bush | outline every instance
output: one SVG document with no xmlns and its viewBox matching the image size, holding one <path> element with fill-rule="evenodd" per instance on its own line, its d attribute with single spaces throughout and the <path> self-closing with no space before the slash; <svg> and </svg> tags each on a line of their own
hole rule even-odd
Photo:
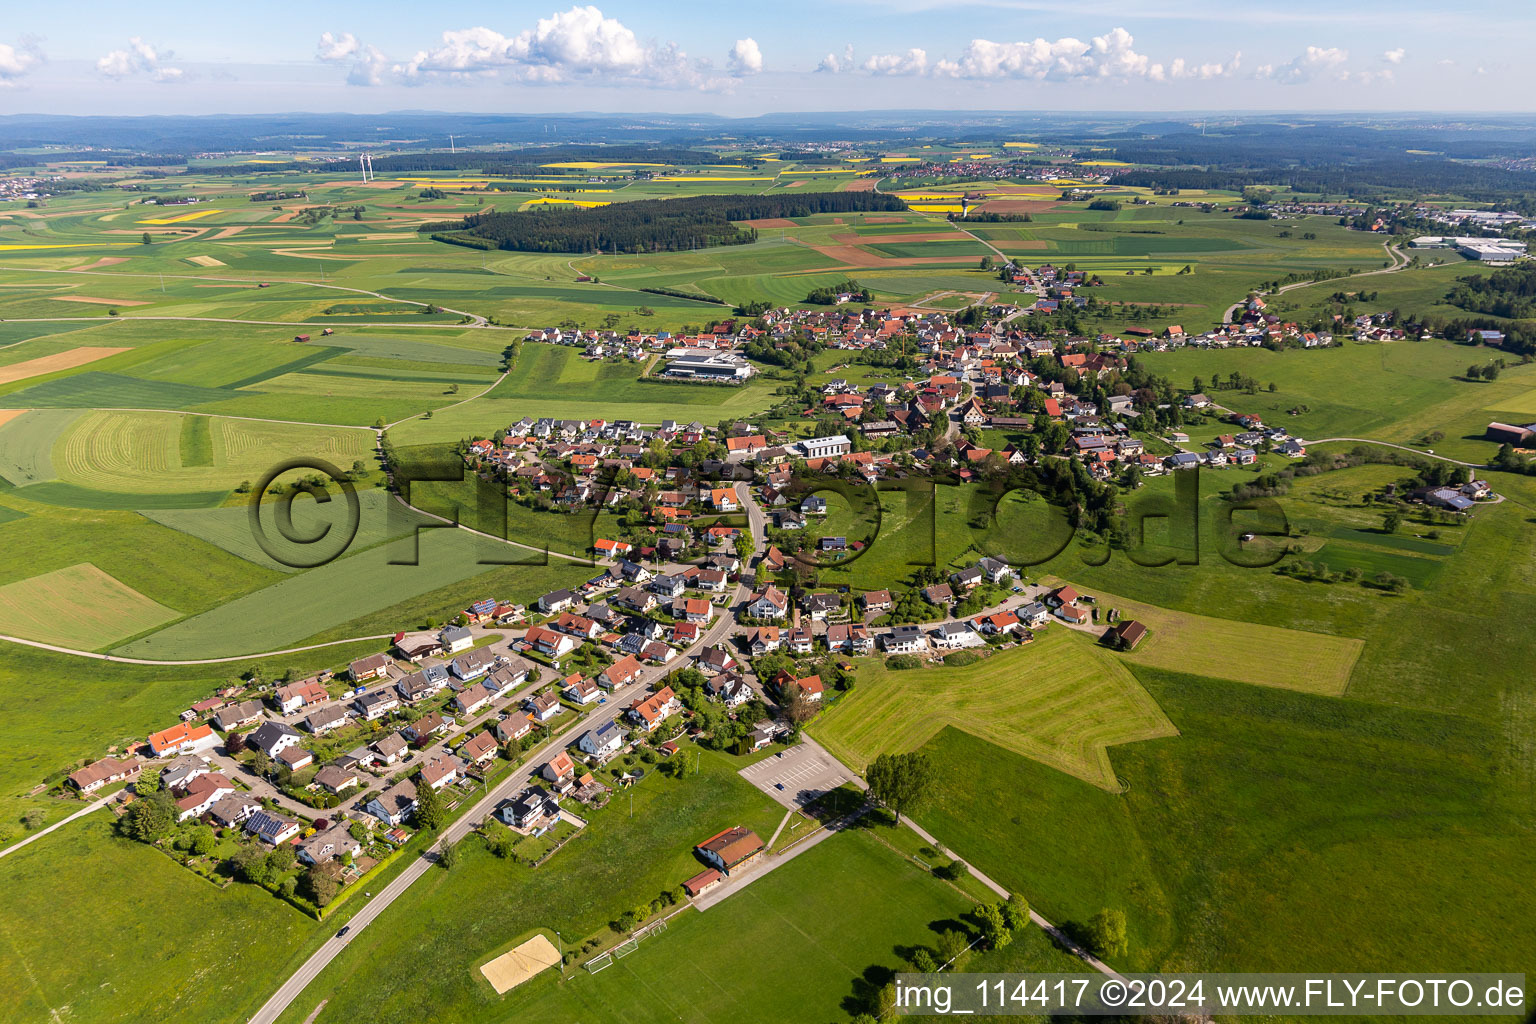
<svg viewBox="0 0 1536 1024">
<path fill-rule="evenodd" d="M 959 667 L 972 664 L 981 660 L 981 654 L 971 650 L 960 650 L 944 656 L 943 661 L 947 667 Z"/>
<path fill-rule="evenodd" d="M 923 664 L 922 659 L 915 655 L 901 654 L 888 657 L 885 661 L 885 666 L 891 670 L 904 670 L 921 668 Z"/>
</svg>

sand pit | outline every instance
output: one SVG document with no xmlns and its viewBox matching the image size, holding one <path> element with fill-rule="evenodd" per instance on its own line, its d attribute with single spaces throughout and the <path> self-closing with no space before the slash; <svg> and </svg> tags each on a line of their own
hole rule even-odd
<svg viewBox="0 0 1536 1024">
<path fill-rule="evenodd" d="M 6 384 L 87 364 L 128 350 L 120 347 L 80 347 L 65 352 L 16 363 L 0 367 L 0 384 Z"/>
<path fill-rule="evenodd" d="M 0 426 L 22 415 L 29 410 L 17 409 L 0 409 Z"/>
<path fill-rule="evenodd" d="M 211 256 L 205 255 L 197 255 L 199 256 L 186 257 L 185 261 L 191 264 L 202 267 L 209 267 L 226 266 L 225 263 Z"/>
<path fill-rule="evenodd" d="M 123 306 L 130 307 L 148 305 L 149 301 L 137 300 L 124 300 L 94 297 L 70 294 L 66 295 L 50 296 L 55 301 L 62 301 L 113 306 Z"/>
<path fill-rule="evenodd" d="M 560 956 L 554 945 L 544 935 L 536 935 L 508 952 L 483 965 L 480 971 L 496 990 L 498 994 L 502 995 L 545 970 L 557 966 L 560 962 Z"/>
<path fill-rule="evenodd" d="M 70 268 L 75 271 L 84 271 L 98 269 L 122 263 L 127 262 L 127 258 L 123 257 L 103 257 L 90 264 Z"/>
</svg>

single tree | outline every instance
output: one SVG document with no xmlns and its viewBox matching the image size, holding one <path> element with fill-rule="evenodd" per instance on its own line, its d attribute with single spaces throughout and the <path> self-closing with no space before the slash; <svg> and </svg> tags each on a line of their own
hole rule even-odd
<svg viewBox="0 0 1536 1024">
<path fill-rule="evenodd" d="M 1118 909 L 1103 908 L 1088 921 L 1087 934 L 1089 944 L 1095 954 L 1102 957 L 1125 955 L 1128 949 L 1126 918 L 1124 912 Z"/>
<path fill-rule="evenodd" d="M 1030 922 L 1030 906 L 1027 900 L 1019 893 L 1013 893 L 1002 906 L 1005 919 L 1010 930 L 1017 931 L 1024 929 Z"/>
<path fill-rule="evenodd" d="M 429 832 L 435 832 L 441 828 L 445 812 L 439 794 L 422 780 L 417 787 L 417 805 L 415 813 L 415 821 L 419 828 Z"/>
<path fill-rule="evenodd" d="M 149 232 L 145 231 L 141 237 L 141 244 L 150 245 L 152 240 Z"/>
<path fill-rule="evenodd" d="M 904 754 L 881 754 L 868 766 L 867 775 L 870 795 L 878 802 L 892 810 L 899 824 L 902 812 L 920 800 L 931 785 L 933 774 L 931 762 L 921 751 Z"/>
<path fill-rule="evenodd" d="M 173 805 L 168 794 L 158 791 L 150 796 L 135 801 L 121 820 L 124 835 L 141 842 L 152 843 L 166 835 L 174 822 Z"/>
<path fill-rule="evenodd" d="M 1012 933 L 1007 923 L 1002 903 L 984 905 L 977 910 L 977 917 L 981 930 L 983 940 L 990 949 L 997 949 L 1007 946 L 1012 940 Z"/>
</svg>

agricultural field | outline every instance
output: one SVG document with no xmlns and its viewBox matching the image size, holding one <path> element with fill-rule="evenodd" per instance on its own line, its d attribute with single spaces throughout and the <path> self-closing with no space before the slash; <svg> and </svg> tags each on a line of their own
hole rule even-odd
<svg viewBox="0 0 1536 1024">
<path fill-rule="evenodd" d="M 1111 746 L 1173 735 L 1176 730 L 1132 675 L 1111 655 L 1092 646 L 1090 640 L 1060 627 L 1044 631 L 1033 644 L 992 654 L 978 662 L 958 668 L 891 669 L 878 661 L 860 663 L 857 686 L 816 719 L 811 732 L 833 753 L 857 770 L 882 753 L 903 752 L 919 747 L 950 725 L 1110 791 L 1119 788 L 1107 750 Z"/>
<path fill-rule="evenodd" d="M 681 166 L 559 160 L 517 179 L 477 172 L 334 174 L 260 170 L 143 176 L 197 195 L 196 207 L 141 205 L 144 190 L 96 189 L 0 208 L 0 548 L 25 555 L 0 561 L 0 632 L 73 649 L 161 661 L 230 658 L 206 665 L 128 665 L 6 645 L 0 681 L 14 698 L 0 741 L 0 847 L 85 806 L 53 789 L 70 768 L 141 738 L 238 675 L 335 670 L 401 631 L 444 621 L 478 597 L 524 602 L 591 577 L 586 545 L 619 525 L 618 513 L 558 515 L 509 504 L 504 544 L 448 529 L 392 499 L 375 458 L 380 432 L 399 453 L 441 456 L 455 443 L 530 418 L 731 421 L 808 437 L 818 425 L 787 400 L 837 377 L 862 386 L 922 376 L 827 350 L 790 369 L 767 365 L 743 387 L 692 386 L 650 378 L 656 362 L 586 361 L 578 348 L 523 341 L 530 330 L 555 326 L 694 333 L 746 303 L 801 306 L 810 292 L 855 279 L 884 307 L 947 311 L 1035 301 L 981 260 L 1048 261 L 1099 276 L 1083 333 L 1211 327 L 1253 288 L 1319 273 L 1329 279 L 1269 294 L 1271 312 L 1300 322 L 1380 308 L 1459 317 L 1444 297 L 1460 276 L 1486 272 L 1445 250 L 1384 271 L 1392 236 L 1348 229 L 1333 214 L 1238 220 L 1239 193 L 1183 189 L 1177 199 L 1215 202 L 1209 213 L 1143 188 L 1088 186 L 1124 205 L 1098 211 L 1062 195 L 1124 164 L 1107 151 L 999 139 L 985 146 L 931 141 L 803 162 L 753 153 L 749 163 Z M 980 487 L 917 487 L 877 494 L 878 533 L 865 549 L 817 570 L 815 589 L 908 589 L 921 565 L 945 572 L 1002 553 L 1038 582 L 1066 581 L 1151 630 L 1136 651 L 1116 652 L 1058 624 L 972 663 L 899 670 L 868 657 L 806 731 L 854 771 L 884 752 L 927 753 L 936 781 L 910 814 L 960 857 L 1072 929 L 1106 906 L 1129 916 L 1122 970 L 1372 968 L 1529 970 L 1536 939 L 1503 923 L 1536 918 L 1530 809 L 1536 799 L 1536 638 L 1520 626 L 1536 614 L 1536 481 L 1488 469 L 1487 420 L 1536 420 L 1536 366 L 1511 359 L 1496 380 L 1467 379 L 1493 352 L 1437 339 L 1302 350 L 1230 349 L 1137 354 L 1145 370 L 1304 437 L 1310 450 L 1354 454 L 1359 437 L 1468 461 L 1500 495 L 1453 523 L 1415 510 L 1388 524 L 1380 495 L 1414 485 L 1406 452 L 1377 445 L 1347 468 L 1294 474 L 1274 489 L 1285 523 L 1253 548 L 1284 553 L 1281 565 L 1241 566 L 1226 491 L 1293 464 L 1269 453 L 1255 467 L 1202 473 L 1188 524 L 1148 524 L 1147 544 L 1185 557 L 1153 568 L 1046 519 L 1044 501 L 1009 495 L 988 530 Z M 538 929 L 568 944 L 618 941 L 615 918 L 700 870 L 692 844 L 735 823 L 772 835 L 784 810 L 737 774 L 744 758 L 683 742 L 687 773 L 650 771 L 541 868 L 496 858 L 472 835 L 451 870 L 432 869 L 351 942 L 280 1019 L 288 1024 L 359 1020 L 845 1020 L 863 1009 L 872 985 L 973 908 L 980 881 L 941 882 L 915 835 L 873 822 L 842 832 L 704 913 L 688 910 L 603 974 L 549 971 L 498 997 L 476 968 Z M 243 1022 L 354 910 L 320 924 L 245 884 L 219 889 L 116 835 L 102 811 L 0 861 L 17 912 L 0 921 L 1 1019 L 104 1021 L 146 1016 Z M 692 196 L 869 190 L 903 195 L 910 210 L 763 219 L 749 244 L 638 254 L 480 251 L 434 240 L 417 228 L 474 213 Z M 311 568 L 271 556 L 251 533 L 248 484 L 290 458 L 321 458 L 357 476 L 361 521 L 344 554 Z M 1020 151 L 1056 161 L 1054 181 L 900 176 L 919 159 L 969 163 Z M 1080 966 L 1034 930 L 969 962 L 972 970 L 1066 970 Z M 486 528 L 459 485 L 419 484 L 414 504 Z M 866 538 L 877 524 L 840 498 L 804 535 Z M 1175 494 L 1166 476 L 1119 489 L 1114 511 L 1134 514 Z M 73 946 L 82 919 L 113 937 L 111 956 L 82 959 Z M 318 532 L 339 506 L 296 500 L 295 532 Z M 1190 416 L 1192 448 L 1232 428 Z M 955 219 L 967 208 L 1031 218 L 997 223 Z M 335 641 L 339 645 L 263 660 L 259 652 Z M 1023 435 L 987 429 L 985 444 L 1018 443 Z M 302 197 L 255 201 L 274 188 Z"/>
<path fill-rule="evenodd" d="M 85 563 L 0 586 L 0 631 L 29 639 L 68 645 L 85 639 L 91 647 L 139 634 L 179 617 L 176 611 L 158 604 L 93 566 Z"/>
<path fill-rule="evenodd" d="M 195 657 L 229 657 L 296 644 L 323 631 L 452 584 L 467 581 L 500 565 L 521 566 L 526 580 L 518 596 L 525 601 L 553 587 L 542 585 L 564 574 L 570 581 L 582 576 L 580 567 L 565 568 L 551 558 L 548 570 L 540 571 L 545 557 L 539 553 L 489 541 L 456 529 L 423 529 L 413 536 L 353 553 L 235 599 L 120 648 L 116 654 L 165 660 Z"/>
</svg>

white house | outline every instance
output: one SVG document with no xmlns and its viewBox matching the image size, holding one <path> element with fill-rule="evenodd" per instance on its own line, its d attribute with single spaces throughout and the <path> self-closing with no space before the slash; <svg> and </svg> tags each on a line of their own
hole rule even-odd
<svg viewBox="0 0 1536 1024">
<path fill-rule="evenodd" d="M 578 748 L 588 754 L 605 759 L 614 755 L 623 747 L 625 740 L 625 731 L 614 721 L 610 720 L 584 733 L 578 741 Z"/>
</svg>

